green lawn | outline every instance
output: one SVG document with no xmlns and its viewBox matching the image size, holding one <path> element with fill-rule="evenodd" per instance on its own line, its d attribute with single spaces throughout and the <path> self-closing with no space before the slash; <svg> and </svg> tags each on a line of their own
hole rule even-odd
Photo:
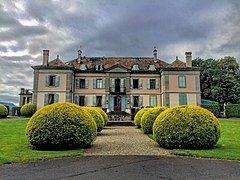
<svg viewBox="0 0 240 180">
<path fill-rule="evenodd" d="M 3 164 L 17 162 L 21 162 L 35 160 L 47 159 L 63 157 L 68 156 L 76 156 L 84 154 L 82 149 L 75 150 L 55 151 L 44 151 L 36 150 L 32 149 L 30 145 L 28 143 L 25 134 L 25 128 L 27 124 L 28 120 L 28 118 L 23 118 L 25 119 L 7 120 L 0 120 L 0 164 Z"/>
<path fill-rule="evenodd" d="M 208 158 L 228 159 L 231 160 L 240 160 L 240 120 L 227 120 L 220 119 L 221 127 L 221 137 L 218 142 L 215 148 L 214 149 L 204 150 L 187 150 L 179 149 L 171 150 L 171 154 L 185 156 L 201 157 Z"/>
</svg>

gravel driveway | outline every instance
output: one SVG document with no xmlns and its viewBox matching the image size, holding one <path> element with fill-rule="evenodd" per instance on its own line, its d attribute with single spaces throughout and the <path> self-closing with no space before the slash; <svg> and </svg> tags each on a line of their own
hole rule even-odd
<svg viewBox="0 0 240 180">
<path fill-rule="evenodd" d="M 159 145 L 144 134 L 140 130 L 133 126 L 109 126 L 105 128 L 104 128 L 100 135 L 98 135 L 97 140 L 94 142 L 92 147 L 86 150 L 84 154 L 85 156 L 100 155 L 164 155 L 168 154 L 168 150 L 162 148 L 161 149 Z"/>
</svg>

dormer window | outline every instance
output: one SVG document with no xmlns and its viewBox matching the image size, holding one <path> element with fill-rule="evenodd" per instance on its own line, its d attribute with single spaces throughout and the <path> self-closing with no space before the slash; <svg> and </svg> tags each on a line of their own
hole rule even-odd
<svg viewBox="0 0 240 180">
<path fill-rule="evenodd" d="M 99 64 L 95 66 L 96 71 L 102 71 L 103 69 L 103 65 Z"/>
<path fill-rule="evenodd" d="M 134 64 L 132 67 L 132 70 L 135 71 L 139 71 L 139 65 L 138 64 Z"/>
<path fill-rule="evenodd" d="M 156 68 L 154 64 L 150 64 L 149 67 L 149 71 L 156 71 Z"/>
<path fill-rule="evenodd" d="M 85 64 L 81 64 L 80 66 L 80 70 L 84 71 L 88 69 L 87 68 Z"/>
</svg>

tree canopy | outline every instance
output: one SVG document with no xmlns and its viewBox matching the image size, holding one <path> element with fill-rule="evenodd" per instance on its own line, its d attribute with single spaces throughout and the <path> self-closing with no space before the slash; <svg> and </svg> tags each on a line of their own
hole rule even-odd
<svg viewBox="0 0 240 180">
<path fill-rule="evenodd" d="M 201 82 L 201 98 L 216 101 L 222 104 L 225 103 L 234 103 L 232 104 L 240 103 L 240 70 L 239 65 L 234 57 L 228 56 L 225 57 L 217 60 L 213 59 L 208 59 L 204 60 L 200 58 L 193 60 L 193 66 L 196 66 L 201 68 L 200 82 Z"/>
</svg>

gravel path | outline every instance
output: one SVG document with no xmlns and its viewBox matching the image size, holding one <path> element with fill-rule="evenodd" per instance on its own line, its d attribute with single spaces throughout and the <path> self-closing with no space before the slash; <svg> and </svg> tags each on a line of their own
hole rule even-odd
<svg viewBox="0 0 240 180">
<path fill-rule="evenodd" d="M 168 150 L 159 147 L 159 145 L 144 134 L 140 130 L 135 127 L 131 126 L 109 126 L 111 127 L 106 127 L 97 138 L 98 139 L 94 142 L 92 147 L 86 150 L 84 154 L 85 156 L 100 155 L 164 155 L 168 154 Z"/>
</svg>

